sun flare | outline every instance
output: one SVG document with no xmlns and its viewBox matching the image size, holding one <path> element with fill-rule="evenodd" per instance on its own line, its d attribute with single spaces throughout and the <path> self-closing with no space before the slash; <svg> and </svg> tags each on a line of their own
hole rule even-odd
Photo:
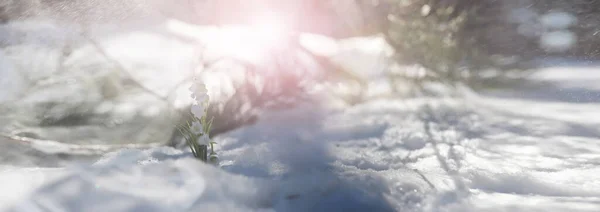
<svg viewBox="0 0 600 212">
<path fill-rule="evenodd" d="M 189 24 L 174 20 L 168 21 L 167 26 L 171 32 L 180 35 L 194 39 L 205 45 L 203 49 L 211 52 L 204 52 L 209 55 L 209 58 L 230 58 L 247 61 L 253 63 L 262 63 L 272 57 L 283 49 L 287 48 L 293 32 L 286 16 L 275 12 L 267 11 L 255 16 L 244 24 L 227 25 L 219 26 L 201 26 Z"/>
<path fill-rule="evenodd" d="M 252 20 L 249 24 L 243 25 L 231 25 L 221 27 L 221 32 L 218 38 L 219 48 L 224 56 L 228 56 L 237 59 L 242 59 L 251 62 L 262 62 L 276 54 L 277 50 L 285 47 L 290 31 L 286 26 L 281 16 L 271 13 L 265 13 Z"/>
</svg>

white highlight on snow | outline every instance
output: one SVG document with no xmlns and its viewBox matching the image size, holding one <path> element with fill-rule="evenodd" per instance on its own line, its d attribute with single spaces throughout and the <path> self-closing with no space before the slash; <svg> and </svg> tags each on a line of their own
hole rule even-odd
<svg viewBox="0 0 600 212">
<path fill-rule="evenodd" d="M 5 192 L 0 192 L 0 211 L 6 211 L 12 207 L 16 203 L 20 201 L 27 196 L 35 193 L 36 189 L 50 182 L 54 181 L 67 174 L 66 170 L 59 168 L 30 168 L 12 167 L 0 166 L 0 186 Z"/>
<path fill-rule="evenodd" d="M 540 22 L 546 29 L 550 29 L 557 30 L 565 29 L 576 24 L 577 24 L 577 18 L 573 15 L 569 13 L 565 12 L 550 12 L 540 17 Z"/>
<path fill-rule="evenodd" d="M 547 51 L 554 52 L 560 52 L 568 50 L 573 47 L 576 43 L 576 36 L 573 32 L 565 30 L 561 30 L 559 31 L 555 31 L 544 33 L 540 38 L 540 43 L 541 47 Z"/>
<path fill-rule="evenodd" d="M 0 104 L 17 99 L 19 95 L 23 94 L 27 86 L 26 87 L 27 82 L 22 75 L 22 73 L 17 70 L 14 65 L 1 50 L 0 52 Z"/>
<path fill-rule="evenodd" d="M 364 79 L 374 79 L 381 78 L 384 74 L 391 62 L 391 57 L 394 52 L 393 48 L 388 44 L 383 36 L 377 35 L 378 36 L 350 38 L 338 41 L 338 53 L 330 58 L 332 62 L 347 71 L 355 75 Z"/>
</svg>

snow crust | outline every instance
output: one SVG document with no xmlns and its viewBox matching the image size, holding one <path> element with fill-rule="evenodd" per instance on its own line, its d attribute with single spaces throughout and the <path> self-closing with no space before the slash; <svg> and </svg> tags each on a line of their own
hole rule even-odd
<svg viewBox="0 0 600 212">
<path fill-rule="evenodd" d="M 124 150 L 106 155 L 94 164 L 55 169 L 33 169 L 5 168 L 1 177 L 2 187 L 22 195 L 11 197 L 10 211 L 173 211 L 199 210 L 234 211 L 494 211 L 596 211 L 600 205 L 600 182 L 596 176 L 600 173 L 598 131 L 599 121 L 584 117 L 599 117 L 597 104 L 546 102 L 488 95 L 471 97 L 467 103 L 458 99 L 438 99 L 378 100 L 343 109 L 330 109 L 306 105 L 291 111 L 270 114 L 257 124 L 240 129 L 218 138 L 221 164 L 219 168 L 197 163 L 188 153 L 164 147 L 147 150 Z M 30 185 L 23 186 L 24 179 L 32 179 Z M 436 156 L 433 139 L 439 152 Z M 425 124 L 430 125 L 430 132 L 426 131 Z"/>
</svg>

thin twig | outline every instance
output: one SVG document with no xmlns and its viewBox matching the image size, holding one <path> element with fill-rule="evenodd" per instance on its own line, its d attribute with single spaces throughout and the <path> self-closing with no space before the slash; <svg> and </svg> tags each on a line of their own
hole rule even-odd
<svg viewBox="0 0 600 212">
<path fill-rule="evenodd" d="M 165 97 L 155 92 L 138 81 L 135 78 L 125 67 L 121 62 L 109 56 L 109 55 L 98 42 L 97 43 L 94 39 L 82 32 L 81 36 L 89 41 L 96 50 L 107 60 L 117 66 L 118 70 L 127 75 L 136 86 L 142 89 L 148 93 L 154 96 L 158 99 L 162 100 L 168 103 L 168 97 Z"/>
<path fill-rule="evenodd" d="M 419 170 L 415 168 L 412 168 L 411 170 L 419 175 L 433 190 L 437 190 L 437 189 L 433 183 Z M 408 168 L 408 166 L 407 162 L 411 155 L 412 151 L 410 151 L 401 161 L 401 162 L 404 166 Z"/>
<path fill-rule="evenodd" d="M 442 168 L 452 179 L 454 181 L 455 185 L 459 191 L 464 192 L 468 192 L 465 183 L 459 177 L 457 172 L 452 170 L 441 154 L 438 144 L 431 131 L 431 127 L 430 120 L 434 115 L 432 110 L 429 105 L 426 105 L 424 109 L 426 116 L 421 118 L 424 126 L 424 130 L 426 134 L 429 139 L 428 140 L 432 145 L 434 152 L 439 163 Z"/>
<path fill-rule="evenodd" d="M 163 96 L 157 93 L 151 89 L 145 86 L 134 77 L 126 68 L 121 62 L 111 57 L 102 47 L 99 43 L 89 36 L 86 35 L 85 32 L 81 32 L 81 36 L 88 40 L 97 51 L 107 60 L 117 66 L 118 70 L 126 75 L 135 85 L 164 103 L 167 107 L 167 111 L 172 111 L 176 113 L 177 117 L 176 119 L 181 119 L 186 117 L 182 112 L 176 109 L 170 100 L 172 96 L 182 84 L 183 84 L 190 80 L 186 77 L 175 85 L 172 89 L 168 91 L 167 96 Z M 197 63 L 193 65 L 198 65 Z M 172 133 L 176 133 L 175 131 Z"/>
<path fill-rule="evenodd" d="M 437 190 L 434 184 L 423 174 L 418 169 L 414 168 L 415 169 L 411 169 L 420 176 L 433 190 Z"/>
<path fill-rule="evenodd" d="M 87 156 L 94 155 L 99 155 L 115 151 L 122 149 L 145 149 L 163 146 L 163 143 L 134 144 L 101 145 L 90 145 L 70 144 L 62 143 L 57 141 L 49 140 L 44 140 L 0 133 L 0 136 L 12 141 L 27 145 L 34 149 L 47 154 L 56 154 L 79 155 Z"/>
</svg>

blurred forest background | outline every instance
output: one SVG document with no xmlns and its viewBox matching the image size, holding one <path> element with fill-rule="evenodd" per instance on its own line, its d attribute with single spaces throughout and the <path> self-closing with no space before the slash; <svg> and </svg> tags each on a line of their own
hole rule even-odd
<svg viewBox="0 0 600 212">
<path fill-rule="evenodd" d="M 522 0 L 302 0 L 171 0 L 0 0 L 0 45 L 2 49 L 0 77 L 2 115 L 0 129 L 14 140 L 29 138 L 79 144 L 167 143 L 178 139 L 175 127 L 185 119 L 177 111 L 185 111 L 189 103 L 178 102 L 168 91 L 181 89 L 176 80 L 165 80 L 177 74 L 168 68 L 192 66 L 197 63 L 179 62 L 186 59 L 195 60 L 185 44 L 181 51 L 164 45 L 159 60 L 175 62 L 153 72 L 141 72 L 149 68 L 127 64 L 117 55 L 127 55 L 118 49 L 102 51 L 100 40 L 129 31 L 152 31 L 156 34 L 165 33 L 155 28 L 145 29 L 169 19 L 174 19 L 198 26 L 237 24 L 244 23 L 268 9 L 285 15 L 285 21 L 297 31 L 324 35 L 340 40 L 361 37 L 381 38 L 395 51 L 389 60 L 401 67 L 418 66 L 423 73 L 411 74 L 386 66 L 386 76 L 392 82 L 422 89 L 427 82 L 446 84 L 451 88 L 457 85 L 467 85 L 477 90 L 514 82 L 535 66 L 540 58 L 577 58 L 591 61 L 596 59 L 600 45 L 597 24 L 600 20 L 600 2 L 588 0 L 560 0 L 544 1 Z M 217 118 L 216 134 L 226 132 L 256 119 L 259 113 L 244 106 L 249 101 L 254 108 L 266 107 L 266 102 L 282 96 L 291 97 L 298 94 L 291 92 L 275 92 L 281 85 L 260 90 L 269 92 L 248 92 L 248 84 L 232 85 L 237 95 L 230 95 L 213 107 L 212 112 Z M 8 141 L 2 144 L 21 151 L 3 154 L 3 160 L 7 161 L 30 154 L 38 155 L 40 150 L 30 150 Z M 299 78 L 286 79 L 285 84 L 300 82 Z M 116 69 L 126 69 L 134 73 L 124 74 Z M 324 60 L 315 56 L 314 60 Z"/>
</svg>

